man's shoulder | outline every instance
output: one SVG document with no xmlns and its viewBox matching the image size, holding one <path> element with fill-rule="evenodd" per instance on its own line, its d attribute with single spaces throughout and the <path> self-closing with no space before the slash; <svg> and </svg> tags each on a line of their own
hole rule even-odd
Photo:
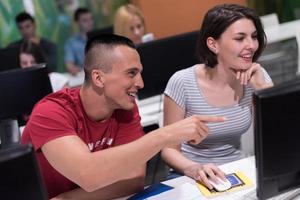
<svg viewBox="0 0 300 200">
<path fill-rule="evenodd" d="M 52 109 L 52 111 L 55 109 L 67 110 L 70 109 L 72 110 L 78 102 L 77 103 L 78 99 L 79 88 L 69 89 L 68 87 L 57 92 L 49 94 L 38 103 L 35 107 L 35 109 L 48 111 Z"/>
</svg>

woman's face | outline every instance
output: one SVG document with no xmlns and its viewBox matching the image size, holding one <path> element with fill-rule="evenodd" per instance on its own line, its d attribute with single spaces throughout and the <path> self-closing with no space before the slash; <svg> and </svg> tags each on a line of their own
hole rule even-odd
<svg viewBox="0 0 300 200">
<path fill-rule="evenodd" d="M 129 33 L 128 38 L 132 40 L 135 44 L 138 44 L 142 42 L 142 38 L 145 33 L 145 28 L 143 23 L 139 16 L 135 15 L 134 15 L 129 23 Z"/>
<path fill-rule="evenodd" d="M 253 21 L 245 18 L 238 20 L 232 24 L 224 31 L 219 39 L 215 43 L 216 47 L 215 51 L 219 65 L 223 65 L 225 67 L 235 71 L 245 70 L 251 67 L 253 61 L 253 57 L 259 46 L 259 43 L 257 39 L 257 31 Z"/>
<path fill-rule="evenodd" d="M 25 68 L 33 66 L 37 64 L 35 58 L 34 59 L 33 55 L 25 53 L 21 53 L 20 56 L 20 64 L 21 68 Z"/>
</svg>

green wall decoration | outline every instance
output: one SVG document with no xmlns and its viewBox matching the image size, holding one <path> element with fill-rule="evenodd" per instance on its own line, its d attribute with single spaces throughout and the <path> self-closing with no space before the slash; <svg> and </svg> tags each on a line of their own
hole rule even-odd
<svg viewBox="0 0 300 200">
<path fill-rule="evenodd" d="M 277 13 L 280 23 L 293 20 L 300 18 L 300 0 L 248 0 L 247 4 L 248 2 L 249 7 L 254 8 L 256 11 L 260 16 L 272 13 Z"/>
</svg>

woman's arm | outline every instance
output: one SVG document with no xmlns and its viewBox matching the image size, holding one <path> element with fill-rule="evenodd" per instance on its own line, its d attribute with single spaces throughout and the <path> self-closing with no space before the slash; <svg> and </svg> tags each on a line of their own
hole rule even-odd
<svg viewBox="0 0 300 200">
<path fill-rule="evenodd" d="M 212 185 L 208 182 L 207 175 L 211 177 L 212 179 L 216 179 L 216 175 L 224 179 L 224 174 L 219 168 L 212 164 L 202 165 L 191 160 L 187 158 L 182 154 L 180 149 L 181 145 L 174 145 L 166 147 L 163 149 L 161 154 L 166 163 L 178 171 L 194 179 L 202 182 L 211 189 Z M 166 96 L 164 98 L 164 126 L 179 121 L 184 118 L 185 112 L 179 105 L 177 105 L 170 97 Z M 208 130 L 207 126 L 204 127 Z"/>
</svg>

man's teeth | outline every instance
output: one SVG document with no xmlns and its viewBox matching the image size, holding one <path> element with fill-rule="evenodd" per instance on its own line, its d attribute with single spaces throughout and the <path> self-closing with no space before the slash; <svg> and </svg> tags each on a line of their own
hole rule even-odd
<svg viewBox="0 0 300 200">
<path fill-rule="evenodd" d="M 127 94 L 133 97 L 135 97 L 135 93 L 129 93 Z"/>
</svg>

